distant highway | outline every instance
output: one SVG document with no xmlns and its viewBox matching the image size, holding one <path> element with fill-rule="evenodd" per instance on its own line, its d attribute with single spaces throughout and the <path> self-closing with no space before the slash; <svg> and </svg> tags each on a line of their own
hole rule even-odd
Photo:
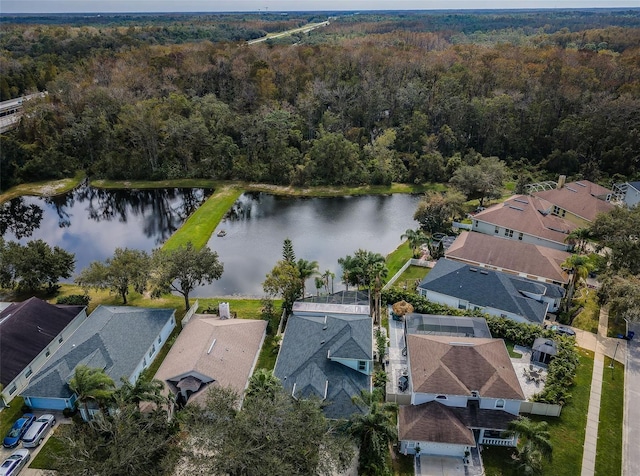
<svg viewBox="0 0 640 476">
<path fill-rule="evenodd" d="M 266 41 L 266 40 L 284 37 L 289 36 L 296 33 L 306 33 L 311 31 L 317 28 L 322 27 L 329 25 L 329 21 L 324 21 L 324 22 L 308 24 L 302 27 L 297 28 L 274 34 L 268 34 L 267 36 L 256 39 L 250 40 L 246 43 L 249 45 Z"/>
<path fill-rule="evenodd" d="M 39 97 L 45 97 L 46 92 L 40 92 L 1 102 L 0 103 L 0 133 L 3 133 L 11 129 L 17 125 L 21 116 L 24 102 Z"/>
</svg>

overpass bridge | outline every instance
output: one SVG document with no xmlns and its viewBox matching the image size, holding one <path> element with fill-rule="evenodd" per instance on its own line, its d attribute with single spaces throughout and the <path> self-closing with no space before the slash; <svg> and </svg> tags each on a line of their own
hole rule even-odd
<svg viewBox="0 0 640 476">
<path fill-rule="evenodd" d="M 3 133 L 15 127 L 18 123 L 22 114 L 23 106 L 24 102 L 38 97 L 42 98 L 46 96 L 47 92 L 40 92 L 1 102 L 0 103 L 0 133 Z"/>
</svg>

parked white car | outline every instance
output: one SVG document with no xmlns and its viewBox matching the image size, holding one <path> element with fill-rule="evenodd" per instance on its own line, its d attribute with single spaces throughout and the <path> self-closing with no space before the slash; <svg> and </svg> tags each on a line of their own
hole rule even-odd
<svg viewBox="0 0 640 476">
<path fill-rule="evenodd" d="M 28 462 L 30 458 L 30 454 L 29 450 L 24 449 L 20 449 L 12 453 L 0 466 L 0 476 L 14 476 L 18 474 L 21 470 Z"/>
<path fill-rule="evenodd" d="M 55 425 L 56 421 L 54 416 L 50 414 L 46 414 L 39 417 L 29 428 L 22 439 L 22 444 L 24 448 L 34 448 L 40 445 L 47 435 L 51 428 Z"/>
</svg>

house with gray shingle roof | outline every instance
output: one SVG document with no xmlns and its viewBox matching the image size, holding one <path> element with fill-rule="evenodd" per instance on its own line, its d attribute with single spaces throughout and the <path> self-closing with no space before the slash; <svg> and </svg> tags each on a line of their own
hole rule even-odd
<svg viewBox="0 0 640 476">
<path fill-rule="evenodd" d="M 530 280 L 509 274 L 483 268 L 478 268 L 462 263 L 442 258 L 436 264 L 429 274 L 424 278 L 417 288 L 420 295 L 434 302 L 465 310 L 478 310 L 494 316 L 509 318 L 518 322 L 524 322 L 542 325 L 547 312 L 554 312 L 559 308 L 561 300 L 564 295 L 564 289 L 557 285 Z"/>
<path fill-rule="evenodd" d="M 54 305 L 40 299 L 33 297 L 23 302 L 7 304 L 0 313 L 0 382 L 2 386 L 2 399 L 5 405 L 22 392 L 32 378 L 50 359 L 53 354 L 87 317 L 85 306 L 63 305 Z"/>
<path fill-rule="evenodd" d="M 134 383 L 142 371 L 151 364 L 175 327 L 175 310 L 101 305 L 95 309 L 85 321 L 62 344 L 46 364 L 34 375 L 29 384 L 22 392 L 26 404 L 34 409 L 61 410 L 74 407 L 77 396 L 70 389 L 68 385 L 78 365 L 103 369 L 113 380 L 118 388 L 122 384 L 121 378 L 126 378 L 129 382 Z"/>
<path fill-rule="evenodd" d="M 371 375 L 373 371 L 373 327 L 367 300 L 337 301 L 330 303 L 325 300 L 314 303 L 314 298 L 309 298 L 294 303 L 292 315 L 289 317 L 274 371 L 286 390 L 295 398 L 319 398 L 327 404 L 322 410 L 329 419 L 347 418 L 354 413 L 364 411 L 352 402 L 352 397 L 361 394 L 362 390 L 371 391 Z"/>
<path fill-rule="evenodd" d="M 501 433 L 508 428 L 509 423 L 518 417 L 520 406 L 525 397 L 510 359 L 503 339 L 407 333 L 406 338 L 411 398 L 411 405 L 400 406 L 398 417 L 398 432 L 401 452 L 406 454 L 415 453 L 418 446 L 422 454 L 462 457 L 475 450 L 479 444 L 506 446 L 515 446 L 517 439 L 512 437 L 502 438 Z"/>
</svg>

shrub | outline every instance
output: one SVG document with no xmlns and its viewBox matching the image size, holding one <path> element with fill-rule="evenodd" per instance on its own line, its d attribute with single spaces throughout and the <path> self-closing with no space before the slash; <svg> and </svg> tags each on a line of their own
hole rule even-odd
<svg viewBox="0 0 640 476">
<path fill-rule="evenodd" d="M 64 417 L 68 418 L 72 418 L 77 412 L 77 408 L 74 407 L 73 409 L 65 408 L 63 409 L 62 413 Z"/>
<path fill-rule="evenodd" d="M 56 304 L 72 305 L 80 305 L 87 306 L 90 301 L 90 296 L 83 294 L 75 294 L 73 295 L 64 296 L 58 298 Z"/>
</svg>

